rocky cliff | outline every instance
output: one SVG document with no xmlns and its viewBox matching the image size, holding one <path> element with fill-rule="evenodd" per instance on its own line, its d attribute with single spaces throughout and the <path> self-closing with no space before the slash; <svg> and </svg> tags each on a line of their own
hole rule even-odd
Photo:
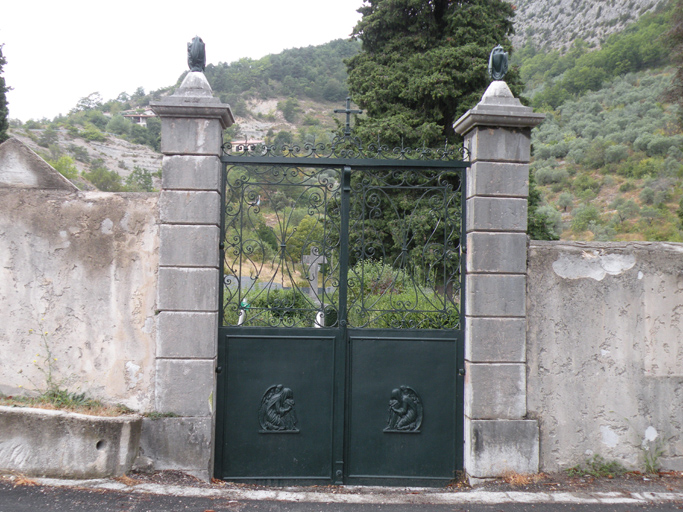
<svg viewBox="0 0 683 512">
<path fill-rule="evenodd" d="M 511 40 L 516 48 L 520 48 L 529 40 L 533 41 L 537 48 L 567 49 L 575 39 L 582 38 L 591 45 L 600 46 L 601 41 L 611 34 L 622 30 L 628 24 L 636 20 L 642 15 L 666 4 L 667 0 L 511 0 L 516 7 L 515 28 L 516 33 Z"/>
</svg>

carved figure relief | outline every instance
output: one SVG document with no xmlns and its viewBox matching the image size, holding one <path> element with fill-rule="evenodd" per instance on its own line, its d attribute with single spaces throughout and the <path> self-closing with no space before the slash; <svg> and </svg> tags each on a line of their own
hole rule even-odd
<svg viewBox="0 0 683 512">
<path fill-rule="evenodd" d="M 423 419 L 423 406 L 422 401 L 416 391 L 407 386 L 401 386 L 392 390 L 389 402 L 389 411 L 387 425 L 383 432 L 418 433 Z"/>
<path fill-rule="evenodd" d="M 262 433 L 283 433 L 287 432 L 294 433 L 300 432 L 297 426 L 297 419 L 293 394 L 291 389 L 280 384 L 269 387 L 263 396 L 258 415 Z"/>
</svg>

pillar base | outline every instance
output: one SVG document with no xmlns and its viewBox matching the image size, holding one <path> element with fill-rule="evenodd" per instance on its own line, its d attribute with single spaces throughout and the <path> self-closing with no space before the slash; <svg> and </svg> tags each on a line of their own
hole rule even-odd
<svg viewBox="0 0 683 512">
<path fill-rule="evenodd" d="M 539 429 L 537 420 L 472 420 L 466 417 L 465 424 L 465 471 L 469 476 L 477 479 L 499 477 L 507 473 L 534 474 L 539 472 Z"/>
</svg>

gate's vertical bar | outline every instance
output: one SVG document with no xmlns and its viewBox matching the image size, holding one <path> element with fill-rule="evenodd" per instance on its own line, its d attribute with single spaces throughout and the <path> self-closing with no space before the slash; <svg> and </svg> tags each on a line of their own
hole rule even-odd
<svg viewBox="0 0 683 512">
<path fill-rule="evenodd" d="M 467 189 L 467 168 L 460 168 L 460 192 L 461 214 L 460 255 L 460 290 L 459 327 L 457 332 L 456 363 L 457 372 L 456 379 L 456 405 L 455 410 L 457 415 L 455 427 L 456 441 L 456 467 L 464 469 L 464 396 L 465 368 L 464 364 L 465 356 L 465 338 L 463 334 L 465 329 L 465 315 L 466 281 L 467 267 L 466 263 L 467 243 L 466 229 L 467 221 L 466 193 Z"/>
<path fill-rule="evenodd" d="M 334 441 L 334 471 L 333 480 L 335 484 L 343 484 L 345 473 L 344 469 L 345 451 L 345 436 L 347 431 L 346 424 L 348 420 L 346 391 L 348 387 L 348 367 L 349 363 L 348 336 L 348 276 L 349 254 L 350 208 L 351 178 L 351 167 L 345 166 L 342 171 L 340 237 L 339 278 L 339 303 L 338 322 L 339 327 L 335 350 L 335 411 L 334 426 L 335 430 Z"/>
<path fill-rule="evenodd" d="M 220 338 L 224 336 L 221 329 L 224 325 L 225 319 L 224 289 L 225 285 L 224 273 L 225 263 L 225 212 L 227 197 L 227 166 L 226 162 L 221 162 L 220 194 L 221 198 L 219 252 L 219 281 L 218 285 L 219 293 L 217 342 L 216 393 L 216 399 L 217 405 L 216 409 L 215 442 L 214 476 L 220 478 L 222 471 L 224 440 L 225 408 L 220 406 L 218 398 L 225 396 L 225 385 L 227 373 L 224 341 Z"/>
</svg>

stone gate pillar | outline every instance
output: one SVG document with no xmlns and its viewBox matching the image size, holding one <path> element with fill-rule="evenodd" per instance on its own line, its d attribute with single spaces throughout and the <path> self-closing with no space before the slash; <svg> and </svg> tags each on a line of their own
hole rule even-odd
<svg viewBox="0 0 683 512">
<path fill-rule="evenodd" d="M 503 81 L 493 81 L 479 104 L 455 122 L 454 130 L 464 136 L 472 164 L 467 176 L 466 205 L 466 264 L 467 268 L 465 314 L 465 470 L 471 478 L 499 477 L 506 472 L 537 473 L 539 465 L 539 433 L 537 420 L 526 419 L 526 302 L 527 206 L 530 151 L 530 130 L 544 119 L 543 114 L 534 114 L 531 108 L 522 106 Z"/>
<path fill-rule="evenodd" d="M 160 246 L 157 303 L 157 327 L 155 407 L 161 418 L 144 421 L 142 446 L 143 454 L 153 459 L 156 469 L 173 469 L 182 470 L 206 479 L 212 474 L 215 407 L 215 370 L 217 354 L 217 332 L 219 315 L 218 290 L 220 275 L 219 246 L 221 209 L 221 162 L 222 130 L 235 123 L 230 108 L 212 95 L 211 88 L 202 72 L 190 72 L 174 94 L 150 106 L 161 119 L 162 187 L 160 199 Z"/>
</svg>

